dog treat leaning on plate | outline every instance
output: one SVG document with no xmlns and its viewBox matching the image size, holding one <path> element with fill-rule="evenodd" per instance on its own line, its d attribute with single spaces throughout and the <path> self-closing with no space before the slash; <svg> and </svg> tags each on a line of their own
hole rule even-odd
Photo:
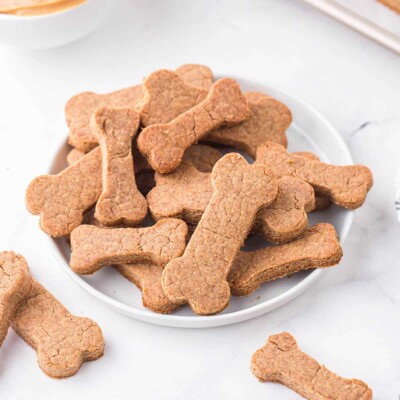
<svg viewBox="0 0 400 400">
<path fill-rule="evenodd" d="M 137 263 L 135 264 L 123 264 L 115 265 L 115 268 L 126 278 L 137 286 L 142 292 L 142 300 L 143 306 L 157 313 L 165 314 L 169 314 L 179 307 L 179 305 L 172 302 L 165 296 L 162 287 L 161 282 L 163 267 L 155 264 L 144 264 Z"/>
<path fill-rule="evenodd" d="M 68 310 L 39 283 L 31 278 L 30 290 L 26 298 L 18 310 L 12 321 L 12 327 L 20 337 L 36 350 L 40 368 L 49 376 L 55 378 L 63 378 L 71 376 L 77 373 L 83 362 L 95 360 L 102 356 L 104 351 L 104 341 L 101 329 L 95 322 L 87 318 L 73 316 Z"/>
<path fill-rule="evenodd" d="M 287 276 L 299 271 L 314 268 L 323 268 L 333 266 L 338 264 L 342 256 L 342 250 L 337 238 L 336 231 L 332 225 L 325 223 L 321 223 L 315 225 L 307 230 L 301 237 L 289 243 L 265 248 L 253 251 L 242 251 L 237 256 L 229 274 L 228 279 L 232 294 L 239 296 L 246 296 L 251 294 L 263 283 Z"/>
<path fill-rule="evenodd" d="M 139 224 L 147 215 L 147 202 L 136 186 L 132 150 L 132 139 L 136 134 L 139 127 L 139 115 L 131 109 L 119 109 L 99 108 L 92 116 L 92 130 L 99 143 L 102 156 L 102 192 L 96 205 L 95 218 L 104 225 L 115 225 L 120 223 L 133 226 Z"/>
<path fill-rule="evenodd" d="M 222 125 L 233 125 L 243 121 L 250 115 L 250 110 L 245 96 L 241 93 L 239 85 L 233 80 L 229 78 L 223 78 L 214 83 L 204 101 L 182 114 L 167 124 L 158 124 L 149 126 L 142 131 L 137 141 L 138 147 L 142 154 L 146 156 L 151 166 L 159 173 L 167 173 L 172 171 L 179 166 L 186 149 L 195 144 L 209 132 L 214 129 Z"/>
<path fill-rule="evenodd" d="M 187 246 L 183 256 L 168 263 L 164 270 L 162 281 L 164 292 L 169 299 L 175 303 L 180 304 L 189 303 L 193 311 L 199 314 L 208 315 L 220 312 L 228 305 L 230 297 L 230 290 L 226 279 L 233 262 L 254 222 L 257 213 L 260 208 L 268 206 L 275 198 L 277 193 L 277 182 L 269 168 L 257 165 L 249 165 L 240 154 L 231 153 L 220 159 L 213 168 L 212 179 L 214 193 L 196 229 Z"/>
<path fill-rule="evenodd" d="M 0 348 L 7 334 L 11 322 L 18 309 L 27 296 L 30 289 L 30 277 L 27 263 L 23 257 L 11 251 L 0 252 Z"/>
<path fill-rule="evenodd" d="M 160 221 L 153 226 L 145 228 L 117 228 L 113 229 L 101 228 L 90 225 L 82 225 L 76 228 L 71 234 L 71 253 L 70 266 L 73 271 L 80 274 L 91 274 L 106 265 L 129 263 L 153 263 L 164 267 L 172 259 L 181 256 L 186 246 L 187 226 L 183 221 L 176 219 L 166 219 Z"/>
<path fill-rule="evenodd" d="M 138 85 L 119 90 L 106 94 L 99 94 L 91 92 L 84 92 L 74 96 L 67 103 L 65 109 L 65 113 L 67 124 L 70 130 L 69 143 L 73 146 L 83 151 L 87 152 L 97 146 L 97 142 L 90 129 L 90 119 L 93 112 L 100 107 L 125 108 L 130 108 L 139 111 L 143 110 L 144 115 L 149 113 L 148 119 L 144 116 L 142 121 L 150 123 L 155 123 L 168 122 L 169 110 L 172 106 L 176 109 L 172 114 L 171 119 L 175 118 L 178 114 L 187 110 L 196 104 L 186 98 L 187 93 L 180 101 L 180 103 L 188 102 L 181 108 L 177 107 L 176 89 L 168 86 L 172 83 L 168 80 L 165 80 L 163 85 L 160 85 L 161 79 L 153 84 L 160 90 L 154 94 L 158 97 L 163 95 L 157 103 L 157 113 L 153 116 L 153 108 L 148 105 L 146 82 L 149 78 L 145 80 L 144 86 Z M 197 102 L 202 100 L 200 93 L 205 99 L 208 89 L 212 83 L 213 77 L 210 69 L 202 65 L 191 64 L 179 67 L 176 72 L 168 71 L 176 76 L 180 83 L 186 87 L 188 92 L 193 93 L 198 97 Z M 160 116 L 163 120 L 157 120 Z M 193 86 L 201 85 L 197 88 Z"/>
<path fill-rule="evenodd" d="M 148 193 L 147 198 L 151 215 L 156 220 L 167 218 L 179 218 L 192 225 L 197 224 L 206 208 L 212 196 L 213 190 L 211 182 L 211 174 L 201 172 L 184 160 L 181 165 L 173 172 L 166 175 L 155 173 L 156 187 Z M 263 235 L 265 239 L 274 243 L 283 243 L 294 239 L 304 232 L 308 224 L 307 212 L 312 211 L 315 205 L 313 188 L 309 184 L 298 178 L 285 177 L 278 180 L 278 193 L 273 203 L 258 212 L 252 231 Z"/>
<path fill-rule="evenodd" d="M 329 196 L 332 202 L 337 205 L 349 209 L 354 209 L 360 207 L 364 202 L 367 194 L 373 183 L 372 172 L 366 167 L 361 165 L 341 166 L 336 166 L 323 163 L 319 161 L 310 159 L 294 154 L 289 154 L 284 147 L 276 143 L 269 142 L 259 147 L 257 151 L 257 158 L 256 163 L 260 163 L 271 168 L 276 177 L 293 176 L 304 180 L 310 184 L 319 193 Z"/>
<path fill-rule="evenodd" d="M 40 215 L 40 225 L 43 231 L 54 237 L 69 235 L 73 229 L 82 223 L 84 212 L 91 208 L 97 202 L 102 190 L 102 170 L 100 149 L 96 148 L 81 158 L 69 167 L 55 175 L 45 175 L 35 178 L 29 185 L 26 192 L 25 200 L 28 211 L 35 215 Z"/>
<path fill-rule="evenodd" d="M 372 400 L 372 391 L 365 382 L 355 379 L 346 379 L 337 375 L 300 350 L 295 339 L 290 333 L 282 332 L 282 333 L 270 336 L 266 345 L 255 352 L 251 361 L 251 369 L 254 375 L 262 382 L 277 382 L 282 384 L 293 390 L 308 400 L 351 400 Z"/>
<path fill-rule="evenodd" d="M 251 111 L 250 117 L 242 123 L 232 127 L 221 127 L 209 133 L 204 139 L 207 142 L 217 143 L 237 148 L 246 152 L 255 159 L 258 146 L 267 141 L 272 141 L 287 147 L 286 131 L 292 121 L 291 112 L 286 106 L 274 98 L 260 95 L 256 96 L 251 91 L 251 95 L 245 95 L 248 100 Z"/>
</svg>

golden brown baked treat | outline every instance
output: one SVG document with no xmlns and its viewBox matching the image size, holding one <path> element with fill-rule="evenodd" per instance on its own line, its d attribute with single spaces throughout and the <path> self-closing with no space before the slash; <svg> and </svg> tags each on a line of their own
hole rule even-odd
<svg viewBox="0 0 400 400">
<path fill-rule="evenodd" d="M 182 160 L 185 150 L 196 143 L 212 130 L 222 125 L 234 125 L 248 118 L 250 112 L 246 98 L 241 92 L 239 86 L 233 79 L 223 78 L 213 84 L 207 96 L 203 101 L 166 124 L 158 124 L 149 126 L 142 131 L 137 142 L 140 152 L 145 155 L 151 166 L 159 173 L 168 173 L 177 168 Z"/>
<path fill-rule="evenodd" d="M 150 227 L 144 228 L 125 228 L 105 229 L 90 225 L 82 225 L 76 228 L 71 234 L 71 254 L 70 265 L 71 269 L 80 274 L 91 274 L 106 265 L 129 263 L 154 263 L 163 266 L 171 260 L 181 255 L 185 248 L 187 232 L 187 226 L 183 221 L 175 219 L 165 219 Z"/>
<path fill-rule="evenodd" d="M 366 167 L 361 165 L 341 166 L 335 166 L 294 154 L 289 154 L 285 148 L 277 143 L 267 142 L 259 147 L 257 151 L 257 158 L 256 162 L 264 165 L 270 167 L 277 178 L 285 176 L 293 176 L 304 180 L 314 187 L 314 190 L 329 197 L 336 205 L 350 209 L 354 209 L 360 207 L 365 200 L 367 194 L 373 183 L 372 172 Z"/>
<path fill-rule="evenodd" d="M 213 192 L 211 181 L 211 174 L 201 172 L 185 160 L 176 170 L 169 174 L 155 174 L 156 186 L 147 195 L 150 213 L 155 220 L 166 218 L 179 218 L 192 225 L 198 223 L 210 200 Z M 278 194 L 273 203 L 258 212 L 252 231 L 262 234 L 266 239 L 274 243 L 283 243 L 294 239 L 303 233 L 307 227 L 308 222 L 307 213 L 315 208 L 314 191 L 310 185 L 301 179 L 289 177 L 284 177 L 278 180 Z"/>
<path fill-rule="evenodd" d="M 198 171 L 205 172 L 211 172 L 213 167 L 218 160 L 223 156 L 220 151 L 210 146 L 204 145 L 198 145 L 190 146 L 185 152 L 182 161 L 190 164 L 194 166 Z"/>
<path fill-rule="evenodd" d="M 337 375 L 300 350 L 295 339 L 290 333 L 282 332 L 282 333 L 270 336 L 266 345 L 255 352 L 251 361 L 251 369 L 253 373 L 259 380 L 263 382 L 267 381 L 280 383 L 295 391 L 306 399 L 311 400 L 372 400 L 372 391 L 367 384 L 362 381 L 355 379 L 346 379 Z"/>
<path fill-rule="evenodd" d="M 138 225 L 147 215 L 147 202 L 136 186 L 132 149 L 132 139 L 136 135 L 139 125 L 139 115 L 131 109 L 119 109 L 99 108 L 93 113 L 91 122 L 93 134 L 98 140 L 102 156 L 102 192 L 96 205 L 95 218 L 104 225 L 110 226 L 120 224 L 131 226 Z"/>
<path fill-rule="evenodd" d="M 144 106 L 143 113 L 149 113 L 149 124 L 153 119 L 151 109 L 147 104 L 147 95 L 142 85 L 137 85 L 105 94 L 99 94 L 91 92 L 84 92 L 74 96 L 67 102 L 65 109 L 65 113 L 67 124 L 70 130 L 69 143 L 73 146 L 83 151 L 87 152 L 97 146 L 97 142 L 90 129 L 90 119 L 93 112 L 99 107 L 130 108 L 140 112 Z M 208 91 L 204 89 L 207 79 L 210 79 L 209 86 L 212 84 L 212 74 L 208 67 L 192 64 L 189 67 L 185 66 L 178 68 L 176 75 L 180 81 L 186 83 L 190 91 L 196 91 L 195 85 L 201 82 L 201 87 L 196 90 L 205 97 Z M 166 116 L 164 118 L 161 114 L 162 120 L 158 120 L 155 115 L 154 119 L 157 123 L 170 121 L 166 118 L 168 109 L 172 103 L 176 105 L 177 99 L 168 95 L 168 85 L 161 87 L 157 95 L 164 91 L 163 95 L 164 103 L 161 99 L 156 109 L 160 110 L 160 104 L 164 104 L 164 108 L 160 112 Z M 185 111 L 193 105 L 188 103 L 181 112 Z M 144 87 L 145 86 L 150 77 L 145 80 Z M 146 125 L 146 117 L 143 117 L 143 121 Z M 174 95 L 174 89 L 170 94 Z M 178 77 L 182 76 L 182 80 Z M 174 119 L 175 115 L 170 119 Z"/>
<path fill-rule="evenodd" d="M 23 257 L 11 251 L 0 252 L 0 348 L 7 334 L 11 321 L 21 304 L 25 300 L 30 288 L 30 277 L 27 263 Z"/>
<path fill-rule="evenodd" d="M 28 211 L 35 215 L 40 215 L 40 225 L 43 231 L 52 236 L 66 236 L 71 233 L 73 229 L 82 223 L 83 213 L 93 206 L 99 198 L 102 189 L 101 174 L 101 156 L 99 147 L 95 149 L 58 174 L 54 175 L 46 175 L 40 176 L 34 179 L 27 188 L 25 200 Z"/>
<path fill-rule="evenodd" d="M 251 294 L 262 284 L 292 274 L 301 270 L 329 267 L 338 264 L 342 256 L 342 250 L 337 238 L 335 229 L 332 225 L 325 223 L 321 223 L 315 225 L 307 230 L 301 237 L 289 243 L 268 247 L 254 251 L 240 252 L 236 258 L 229 274 L 228 279 L 231 289 L 232 294 L 239 296 L 246 296 Z"/>
<path fill-rule="evenodd" d="M 37 351 L 38 362 L 41 369 L 48 375 L 54 378 L 63 378 L 71 376 L 77 373 L 83 362 L 94 360 L 103 355 L 104 347 L 104 341 L 101 329 L 95 322 L 87 318 L 76 317 L 69 313 L 64 306 L 41 285 L 31 277 L 30 290 L 25 300 L 19 308 L 12 321 L 12 327 L 25 341 Z"/>
<path fill-rule="evenodd" d="M 220 312 L 228 305 L 230 297 L 230 290 L 226 279 L 233 262 L 254 222 L 257 213 L 260 208 L 268 206 L 275 198 L 277 193 L 277 182 L 270 170 L 261 165 L 249 165 L 241 155 L 232 152 L 220 159 L 213 168 L 212 175 L 213 195 L 196 229 L 187 246 L 183 256 L 168 263 L 163 273 L 162 282 L 165 295 L 173 302 L 177 304 L 189 303 L 193 311 L 199 314 L 208 315 Z"/>
<path fill-rule="evenodd" d="M 203 139 L 207 142 L 216 143 L 234 147 L 248 153 L 251 157 L 255 158 L 258 146 L 267 141 L 272 141 L 287 147 L 286 130 L 292 122 L 291 112 L 284 104 L 273 98 L 252 93 L 246 95 L 251 111 L 250 117 L 242 123 L 232 127 L 222 127 L 212 131 Z"/>
<path fill-rule="evenodd" d="M 126 278 L 137 286 L 142 292 L 142 302 L 144 307 L 146 307 L 155 312 L 163 314 L 168 314 L 175 310 L 179 305 L 172 303 L 165 295 L 162 288 L 161 281 L 163 267 L 153 264 L 144 264 L 137 263 L 135 264 L 124 264 L 116 265 L 115 268 Z"/>
<path fill-rule="evenodd" d="M 196 87 L 205 89 L 209 90 L 212 84 L 214 78 L 211 70 L 209 67 L 197 64 L 186 64 L 177 68 L 175 71 L 184 81 Z"/>
</svg>

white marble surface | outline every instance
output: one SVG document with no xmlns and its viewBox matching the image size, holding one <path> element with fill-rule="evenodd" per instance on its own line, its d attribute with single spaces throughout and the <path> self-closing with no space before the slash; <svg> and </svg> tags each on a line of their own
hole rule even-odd
<svg viewBox="0 0 400 400">
<path fill-rule="evenodd" d="M 33 274 L 75 314 L 87 315 L 98 321 L 104 332 L 106 343 L 105 356 L 98 361 L 86 364 L 75 377 L 60 381 L 47 378 L 36 365 L 35 353 L 11 331 L 0 351 L 1 399 L 138 398 L 149 399 L 299 399 L 298 395 L 279 385 L 258 382 L 249 371 L 249 359 L 254 350 L 263 345 L 268 335 L 285 330 L 294 333 L 302 348 L 342 376 L 364 379 L 374 390 L 376 400 L 397 399 L 400 394 L 400 274 L 399 263 L 400 233 L 394 206 L 394 178 L 400 163 L 400 59 L 393 54 L 295 0 L 208 1 L 194 2 L 159 0 L 145 2 L 125 0 L 118 2 L 108 21 L 91 36 L 67 47 L 41 52 L 23 52 L 0 48 L 0 178 L 2 184 L 0 218 L 0 248 L 21 252 L 29 261 Z M 160 67 L 173 68 L 185 62 L 207 63 L 216 71 L 230 71 L 234 74 L 270 83 L 302 98 L 321 111 L 343 133 L 356 161 L 368 165 L 374 173 L 375 184 L 364 207 L 356 211 L 354 224 L 344 248 L 344 257 L 340 267 L 327 271 L 314 287 L 294 301 L 276 311 L 248 322 L 221 328 L 201 330 L 183 330 L 158 327 L 134 321 L 106 309 L 70 281 L 56 263 L 38 229 L 36 218 L 29 215 L 24 206 L 24 190 L 33 177 L 46 171 L 56 146 L 67 132 L 62 118 L 64 102 L 73 94 L 83 90 L 105 91 L 138 82 L 146 73 Z"/>
</svg>

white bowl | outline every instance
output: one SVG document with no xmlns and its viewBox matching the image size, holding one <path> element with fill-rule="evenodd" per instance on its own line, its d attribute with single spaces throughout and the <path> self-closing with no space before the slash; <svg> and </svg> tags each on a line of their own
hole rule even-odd
<svg viewBox="0 0 400 400">
<path fill-rule="evenodd" d="M 106 17 L 109 11 L 112 0 L 86 0 L 86 2 L 80 5 L 67 10 L 55 13 L 37 16 L 20 16 L 4 14 L 0 14 L 0 44 L 32 49 L 41 49 L 61 46 L 74 41 L 85 36 L 94 30 Z"/>
<path fill-rule="evenodd" d="M 48 237 L 49 244 L 61 267 L 73 280 L 86 291 L 111 308 L 130 317 L 154 324 L 186 328 L 202 328 L 226 325 L 248 320 L 273 310 L 287 303 L 312 286 L 324 271 L 320 269 L 304 271 L 294 274 L 289 278 L 285 278 L 264 284 L 249 297 L 233 297 L 228 308 L 218 315 L 210 316 L 198 316 L 192 313 L 188 306 L 183 307 L 170 315 L 157 314 L 143 307 L 141 303 L 141 293 L 134 285 L 124 278 L 113 268 L 103 268 L 92 275 L 80 276 L 73 272 L 69 266 L 70 248 L 66 238 L 52 238 Z M 322 160 L 339 165 L 348 165 L 353 164 L 348 148 L 340 135 L 325 118 L 314 109 L 300 100 L 271 87 L 241 79 L 237 79 L 245 91 L 261 91 L 269 94 L 285 103 L 291 110 L 293 114 L 293 122 L 287 131 L 290 151 L 311 151 L 317 154 Z M 353 212 L 332 205 L 326 210 L 309 214 L 309 225 L 319 222 L 328 222 L 334 225 L 342 245 L 352 224 Z M 64 140 L 50 166 L 50 173 L 56 173 L 65 168 L 68 148 Z M 245 249 L 250 250 L 265 246 L 265 240 L 254 235 L 246 243 Z"/>
</svg>

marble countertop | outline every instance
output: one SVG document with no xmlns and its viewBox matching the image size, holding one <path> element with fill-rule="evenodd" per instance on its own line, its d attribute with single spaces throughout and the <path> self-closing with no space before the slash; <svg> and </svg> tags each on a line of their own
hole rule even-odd
<svg viewBox="0 0 400 400">
<path fill-rule="evenodd" d="M 264 344 L 268 335 L 286 330 L 294 334 L 302 348 L 329 368 L 345 377 L 356 377 L 367 382 L 379 400 L 397 399 L 400 394 L 400 271 L 399 264 L 400 230 L 394 206 L 396 172 L 400 165 L 400 58 L 374 43 L 296 0 L 204 1 L 155 0 L 148 2 L 121 0 L 101 28 L 83 40 L 62 48 L 37 52 L 0 48 L 0 180 L 2 184 L 0 218 L 0 249 L 12 249 L 25 255 L 35 276 L 75 314 L 91 316 L 103 328 L 106 344 L 105 355 L 98 361 L 86 364 L 75 377 L 60 381 L 47 378 L 37 366 L 35 353 L 11 331 L 0 351 L 1 399 L 106 399 L 110 398 L 171 399 L 299 399 L 298 395 L 279 385 L 258 382 L 248 370 L 251 354 Z M 340 267 L 326 271 L 316 285 L 286 306 L 251 321 L 214 329 L 188 330 L 158 327 L 135 321 L 109 310 L 75 285 L 58 266 L 37 226 L 37 219 L 29 215 L 24 206 L 24 190 L 31 179 L 47 170 L 55 149 L 67 132 L 63 118 L 63 105 L 71 95 L 84 90 L 103 92 L 138 82 L 150 71 L 161 67 L 172 68 L 187 62 L 205 63 L 217 71 L 229 71 L 234 75 L 274 85 L 303 99 L 324 114 L 342 134 L 357 163 L 367 164 L 374 173 L 375 183 L 364 207 L 356 211 L 353 227 L 344 246 L 344 256 Z"/>
</svg>

